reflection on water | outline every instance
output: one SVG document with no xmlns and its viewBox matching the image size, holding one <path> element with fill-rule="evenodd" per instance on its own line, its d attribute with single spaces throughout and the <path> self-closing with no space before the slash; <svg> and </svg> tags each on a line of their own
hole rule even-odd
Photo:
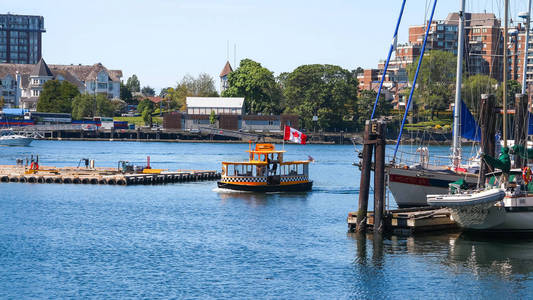
<svg viewBox="0 0 533 300">
<path fill-rule="evenodd" d="M 468 274 L 477 277 L 497 276 L 502 279 L 513 281 L 521 279 L 520 275 L 530 275 L 533 271 L 533 238 L 520 239 L 491 237 L 462 233 L 416 236 L 406 237 L 390 236 L 383 238 L 377 235 L 367 234 L 349 233 L 348 236 L 355 241 L 357 249 L 354 263 L 356 267 L 371 268 L 377 275 L 383 269 L 388 258 L 399 256 L 411 256 L 429 258 L 436 258 L 438 263 L 445 267 L 444 270 L 453 274 Z"/>
<path fill-rule="evenodd" d="M 533 272 L 533 239 L 529 238 L 524 240 L 511 239 L 507 238 L 481 237 L 469 234 L 463 234 L 454 240 L 450 240 L 449 265 L 452 269 L 461 268 L 468 270 L 477 275 L 490 274 L 498 275 L 502 278 L 512 280 L 515 275 L 521 274 L 526 275 Z"/>
<path fill-rule="evenodd" d="M 222 203 L 226 203 L 231 200 L 236 199 L 244 200 L 245 203 L 252 205 L 265 205 L 267 200 L 267 194 L 246 192 L 233 191 L 225 189 L 220 189 L 218 188 L 213 190 L 218 193 L 218 197 L 222 200 Z"/>
<path fill-rule="evenodd" d="M 250 205 L 257 206 L 267 205 L 269 200 L 280 200 L 284 201 L 297 200 L 301 200 L 303 201 L 307 199 L 308 194 L 307 192 L 299 193 L 255 193 L 251 192 L 237 191 L 225 189 L 216 188 L 212 191 L 217 193 L 219 198 L 222 200 L 222 203 L 227 203 L 237 199 L 246 203 Z"/>
</svg>

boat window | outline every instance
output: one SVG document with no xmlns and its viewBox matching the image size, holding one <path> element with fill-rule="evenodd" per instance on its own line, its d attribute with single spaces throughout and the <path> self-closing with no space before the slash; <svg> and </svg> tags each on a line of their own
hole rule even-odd
<svg viewBox="0 0 533 300">
<path fill-rule="evenodd" d="M 304 176 L 308 176 L 309 165 L 308 164 L 304 164 L 303 167 L 303 174 Z"/>
<path fill-rule="evenodd" d="M 256 174 L 253 176 L 265 176 L 265 167 L 260 165 L 259 165 L 257 166 L 256 167 Z"/>
<path fill-rule="evenodd" d="M 251 165 L 246 165 L 246 174 L 244 175 L 249 176 L 253 176 L 253 166 Z"/>
<path fill-rule="evenodd" d="M 233 176 L 234 174 L 234 166 L 230 164 L 229 165 L 228 163 L 226 172 L 227 176 Z"/>
<path fill-rule="evenodd" d="M 289 166 L 289 171 L 288 175 L 294 176 L 298 174 L 297 164 L 296 166 L 296 164 L 292 164 L 290 165 Z"/>
</svg>

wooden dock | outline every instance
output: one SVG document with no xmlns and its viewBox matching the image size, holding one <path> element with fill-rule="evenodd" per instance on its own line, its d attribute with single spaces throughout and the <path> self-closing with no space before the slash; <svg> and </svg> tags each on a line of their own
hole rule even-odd
<svg viewBox="0 0 533 300">
<path fill-rule="evenodd" d="M 451 212 L 445 208 L 438 208 L 423 207 L 419 208 L 416 208 L 389 210 L 384 214 L 384 232 L 401 235 L 409 235 L 426 232 L 437 231 L 447 231 L 459 229 L 459 225 L 450 218 Z M 350 212 L 347 219 L 349 231 L 352 232 L 356 231 L 357 212 Z M 366 221 L 367 229 L 372 230 L 374 223 L 374 212 L 371 211 L 367 213 Z"/>
<path fill-rule="evenodd" d="M 122 173 L 113 168 L 88 168 L 40 166 L 38 170 L 31 170 L 27 167 L 15 165 L 0 165 L 0 183 L 26 183 L 69 184 L 96 184 L 119 185 L 138 185 L 142 184 L 146 185 L 185 182 L 215 180 L 220 179 L 220 173 L 213 171 L 190 170 L 164 171 L 157 173 Z"/>
</svg>

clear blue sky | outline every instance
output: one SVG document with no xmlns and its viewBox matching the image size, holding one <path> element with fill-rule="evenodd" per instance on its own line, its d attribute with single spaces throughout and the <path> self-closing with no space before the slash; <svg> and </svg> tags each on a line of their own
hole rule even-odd
<svg viewBox="0 0 533 300">
<path fill-rule="evenodd" d="M 266 1 L 224 0 L 151 0 L 147 1 L 127 0 L 60 1 L 56 0 L 2 0 L 2 13 L 43 15 L 45 19 L 45 27 L 47 32 L 43 34 L 43 56 L 49 64 L 93 64 L 101 61 L 107 68 L 123 70 L 125 80 L 133 74 L 137 74 L 143 86 L 150 85 L 158 90 L 163 87 L 172 86 L 186 74 L 197 75 L 204 72 L 214 76 L 218 87 L 218 76 L 227 59 L 227 42 L 230 42 L 230 61 L 233 65 L 233 45 L 237 44 L 236 59 L 251 58 L 277 74 L 292 70 L 301 64 L 336 64 L 348 69 L 375 67 L 378 61 L 386 56 L 400 7 L 401 0 L 345 0 L 311 1 L 270 0 Z M 433 2 L 428 0 L 408 0 L 400 31 L 399 43 L 406 41 L 408 25 L 422 24 L 426 15 L 426 6 Z M 501 15 L 503 0 L 467 0 L 467 12 L 494 12 L 497 16 Z M 444 19 L 448 13 L 459 9 L 460 0 L 440 0 L 437 5 L 436 19 Z M 527 8 L 527 1 L 513 1 L 510 5 L 511 16 L 515 16 Z"/>
</svg>

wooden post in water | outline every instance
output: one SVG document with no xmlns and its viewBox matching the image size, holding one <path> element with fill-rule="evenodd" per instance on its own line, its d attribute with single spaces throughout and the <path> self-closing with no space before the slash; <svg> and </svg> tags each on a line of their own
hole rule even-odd
<svg viewBox="0 0 533 300">
<path fill-rule="evenodd" d="M 481 131 L 481 149 L 482 153 L 492 156 L 496 155 L 495 154 L 495 108 L 494 110 L 495 100 L 494 95 L 483 94 L 481 95 L 480 112 L 480 122 L 479 120 Z M 484 186 L 486 174 L 488 172 L 489 168 L 488 164 L 482 159 L 480 169 L 480 185 Z"/>
<path fill-rule="evenodd" d="M 524 146 L 524 150 L 527 149 L 527 145 L 528 123 L 528 102 L 527 95 L 523 94 L 515 94 L 515 102 L 514 135 L 514 144 Z M 515 168 L 521 168 L 527 164 L 527 160 L 522 157 L 523 156 L 527 158 L 527 150 L 525 153 L 521 153 L 522 156 L 518 153 L 515 153 L 514 156 Z"/>
<path fill-rule="evenodd" d="M 358 208 L 356 231 L 358 232 L 362 232 L 366 231 L 366 227 L 368 206 L 368 201 L 370 180 L 370 176 L 372 156 L 373 149 L 375 142 L 375 134 L 372 134 L 372 123 L 369 119 L 365 123 L 365 127 L 363 141 L 363 150 L 361 166 L 360 188 L 359 197 L 359 210 Z"/>
<path fill-rule="evenodd" d="M 374 122 L 372 128 L 376 129 L 375 157 L 374 178 L 374 232 L 382 233 L 384 228 L 383 223 L 383 219 L 385 203 L 385 153 L 386 149 L 385 134 L 386 123 L 382 121 Z"/>
</svg>

